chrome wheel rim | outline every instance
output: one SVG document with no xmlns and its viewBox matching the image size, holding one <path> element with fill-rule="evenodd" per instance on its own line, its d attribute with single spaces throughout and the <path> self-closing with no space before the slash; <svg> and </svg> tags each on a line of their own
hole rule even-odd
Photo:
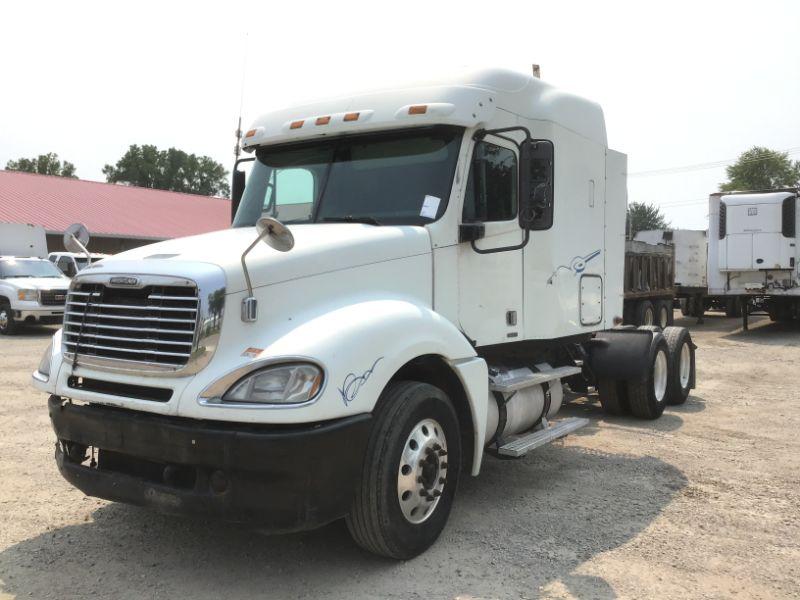
<svg viewBox="0 0 800 600">
<path fill-rule="evenodd" d="M 653 378 L 654 394 L 657 402 L 662 402 L 664 398 L 667 386 L 668 364 L 666 353 L 662 350 L 659 350 L 656 355 L 653 368 Z"/>
<path fill-rule="evenodd" d="M 447 477 L 447 444 L 443 429 L 439 423 L 432 419 L 423 419 L 413 428 L 404 445 L 398 470 L 397 491 L 400 507 L 405 519 L 414 524 L 422 523 L 432 515 L 442 495 Z"/>
<path fill-rule="evenodd" d="M 659 318 L 659 326 L 663 329 L 667 327 L 668 321 L 668 312 L 666 307 L 662 307 L 660 311 Z"/>
<path fill-rule="evenodd" d="M 688 343 L 684 343 L 681 349 L 679 364 L 679 375 L 681 387 L 683 390 L 688 386 L 691 373 L 691 352 Z"/>
<path fill-rule="evenodd" d="M 8 315 L 7 310 L 4 309 L 0 310 L 0 330 L 4 330 L 7 328 L 8 322 Z"/>
<path fill-rule="evenodd" d="M 644 313 L 643 318 L 643 325 L 653 325 L 654 321 L 654 314 L 652 308 L 647 308 Z"/>
</svg>

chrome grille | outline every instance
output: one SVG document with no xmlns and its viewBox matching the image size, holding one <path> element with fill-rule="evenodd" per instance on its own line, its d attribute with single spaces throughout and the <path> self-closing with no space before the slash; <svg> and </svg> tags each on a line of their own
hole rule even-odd
<svg viewBox="0 0 800 600">
<path fill-rule="evenodd" d="M 77 354 L 79 363 L 82 357 L 119 360 L 169 368 L 179 369 L 188 363 L 194 348 L 200 303 L 196 286 L 147 285 L 139 288 L 124 288 L 89 282 L 76 284 L 69 292 L 64 317 L 64 346 L 69 355 Z"/>
<path fill-rule="evenodd" d="M 39 290 L 39 301 L 42 306 L 63 306 L 65 303 L 67 291 L 66 289 L 58 289 L 54 290 Z"/>
</svg>

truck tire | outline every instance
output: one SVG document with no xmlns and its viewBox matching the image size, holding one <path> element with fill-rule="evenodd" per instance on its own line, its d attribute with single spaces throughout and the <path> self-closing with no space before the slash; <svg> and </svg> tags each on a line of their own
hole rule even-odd
<svg viewBox="0 0 800 600">
<path fill-rule="evenodd" d="M 651 348 L 645 373 L 639 378 L 627 382 L 627 397 L 631 412 L 636 417 L 646 419 L 656 419 L 662 414 L 666 404 L 666 395 L 670 366 L 669 348 L 662 334 L 653 332 L 654 339 Z"/>
<path fill-rule="evenodd" d="M 0 334 L 5 335 L 12 335 L 16 332 L 17 324 L 14 318 L 12 309 L 7 301 L 0 301 Z"/>
<path fill-rule="evenodd" d="M 655 303 L 656 311 L 655 310 L 656 317 L 655 324 L 663 329 L 672 324 L 674 320 L 673 315 L 673 304 L 672 299 L 663 299 Z"/>
<path fill-rule="evenodd" d="M 680 298 L 680 308 L 682 316 L 687 317 L 692 316 L 693 308 L 693 300 L 690 296 L 686 298 Z"/>
<path fill-rule="evenodd" d="M 727 318 L 740 318 L 742 315 L 742 304 L 740 298 L 736 297 L 726 298 L 726 308 L 725 313 Z"/>
<path fill-rule="evenodd" d="M 630 410 L 627 399 L 626 391 L 626 383 L 617 381 L 610 379 L 603 379 L 598 382 L 598 393 L 600 402 L 604 412 L 611 415 L 619 416 L 629 414 Z"/>
<path fill-rule="evenodd" d="M 667 403 L 671 405 L 679 405 L 685 403 L 694 384 L 695 378 L 695 347 L 692 342 L 689 330 L 682 327 L 667 327 L 663 332 L 669 351 L 671 368 L 669 375 L 666 396 Z"/>
<path fill-rule="evenodd" d="M 768 313 L 771 321 L 776 322 L 783 322 L 792 321 L 794 317 L 792 309 L 792 305 L 788 302 L 782 302 L 773 300 L 768 303 Z"/>
<path fill-rule="evenodd" d="M 653 304 L 650 300 L 642 300 L 637 303 L 636 308 L 635 325 L 639 326 L 642 325 L 655 325 L 655 310 Z"/>
<path fill-rule="evenodd" d="M 355 492 L 354 500 L 346 520 L 347 526 L 356 543 L 372 553 L 396 559 L 409 559 L 420 554 L 435 542 L 447 522 L 457 487 L 461 463 L 460 431 L 455 410 L 444 392 L 429 384 L 411 381 L 391 382 L 381 395 L 373 415 L 374 421 L 361 474 Z"/>
</svg>

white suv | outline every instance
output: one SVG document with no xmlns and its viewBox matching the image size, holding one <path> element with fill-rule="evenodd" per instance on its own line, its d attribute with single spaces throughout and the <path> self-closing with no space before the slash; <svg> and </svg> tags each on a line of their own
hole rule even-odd
<svg viewBox="0 0 800 600">
<path fill-rule="evenodd" d="M 64 307 L 70 279 L 50 262 L 39 258 L 25 258 L 0 256 L 0 334 L 9 335 L 14 333 L 19 323 L 60 324 L 63 319 Z"/>
</svg>

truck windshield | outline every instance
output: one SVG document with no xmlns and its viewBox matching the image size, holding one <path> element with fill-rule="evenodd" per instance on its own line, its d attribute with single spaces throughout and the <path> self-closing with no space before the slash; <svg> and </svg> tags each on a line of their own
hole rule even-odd
<svg viewBox="0 0 800 600">
<path fill-rule="evenodd" d="M 0 278 L 4 279 L 11 278 L 62 278 L 62 272 L 50 262 L 45 260 L 17 260 L 11 259 L 0 261 Z"/>
<path fill-rule="evenodd" d="M 458 127 L 437 126 L 388 133 L 370 134 L 316 140 L 299 144 L 268 147 L 257 150 L 255 162 L 233 224 L 237 227 L 253 226 L 261 216 L 270 216 L 287 223 L 334 222 L 364 222 L 377 225 L 388 224 L 422 225 L 438 219 L 444 212 L 453 180 L 463 129 Z"/>
</svg>

